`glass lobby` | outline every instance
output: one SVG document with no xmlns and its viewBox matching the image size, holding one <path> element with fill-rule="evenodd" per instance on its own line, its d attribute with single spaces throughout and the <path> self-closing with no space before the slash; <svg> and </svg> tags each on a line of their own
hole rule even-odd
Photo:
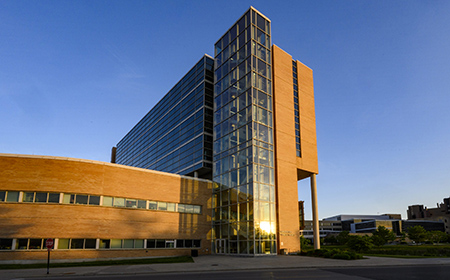
<svg viewBox="0 0 450 280">
<path fill-rule="evenodd" d="M 270 20 L 251 7 L 225 34 L 215 45 L 215 69 L 213 169 L 214 190 L 213 197 L 213 252 L 217 254 L 230 254 L 253 255 L 276 254 L 276 204 L 274 178 L 272 96 L 270 37 Z"/>
</svg>

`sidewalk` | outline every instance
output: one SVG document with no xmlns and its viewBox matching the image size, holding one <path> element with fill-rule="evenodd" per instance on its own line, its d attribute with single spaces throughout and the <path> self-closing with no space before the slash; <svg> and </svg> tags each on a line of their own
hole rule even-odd
<svg viewBox="0 0 450 280">
<path fill-rule="evenodd" d="M 318 268 L 341 267 L 390 266 L 415 265 L 440 264 L 450 264 L 450 258 L 401 259 L 395 258 L 366 257 L 367 259 L 347 261 L 349 260 L 340 260 L 299 256 L 250 257 L 242 257 L 212 255 L 195 257 L 193 263 L 157 264 L 133 265 L 108 266 L 86 267 L 51 268 L 49 276 L 46 273 L 46 268 L 17 270 L 0 270 L 0 280 L 18 279 L 38 277 L 73 276 L 114 275 L 123 274 L 127 275 L 142 274 L 149 274 L 171 272 L 190 272 L 213 271 L 240 270 L 256 270 L 273 268 L 277 269 L 296 268 Z"/>
</svg>

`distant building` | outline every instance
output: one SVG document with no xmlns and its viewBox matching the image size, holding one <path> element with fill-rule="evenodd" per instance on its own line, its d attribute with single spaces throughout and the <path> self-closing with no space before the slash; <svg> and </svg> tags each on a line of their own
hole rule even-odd
<svg viewBox="0 0 450 280">
<path fill-rule="evenodd" d="M 330 235 L 337 234 L 342 231 L 347 231 L 350 233 L 373 233 L 380 225 L 392 231 L 397 235 L 399 235 L 403 232 L 408 232 L 409 228 L 418 225 L 422 226 L 426 231 L 445 231 L 444 223 L 443 221 L 423 220 L 401 220 L 401 214 L 384 214 L 380 215 L 338 215 L 326 218 L 319 222 L 319 230 L 321 238 Z M 305 238 L 312 239 L 312 221 L 305 221 L 305 228 L 300 232 Z"/>
<path fill-rule="evenodd" d="M 418 220 L 416 219 L 426 220 L 439 221 L 444 223 L 445 232 L 450 234 L 450 198 L 443 198 L 443 203 L 438 203 L 436 208 L 428 208 L 423 205 L 414 205 L 408 206 L 407 214 L 408 216 L 408 220 Z"/>
</svg>

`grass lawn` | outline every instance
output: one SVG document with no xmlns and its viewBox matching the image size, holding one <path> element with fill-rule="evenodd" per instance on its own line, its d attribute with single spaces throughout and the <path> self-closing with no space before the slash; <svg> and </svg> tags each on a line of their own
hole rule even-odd
<svg viewBox="0 0 450 280">
<path fill-rule="evenodd" d="M 163 263 L 175 263 L 194 262 L 191 256 L 182 256 L 180 257 L 156 258 L 133 259 L 125 260 L 96 261 L 84 262 L 60 263 L 50 263 L 50 268 L 59 267 L 71 267 L 94 266 L 124 265 L 148 264 Z M 46 268 L 48 263 L 40 263 L 38 264 L 0 264 L 0 269 L 19 269 L 42 268 Z"/>
</svg>

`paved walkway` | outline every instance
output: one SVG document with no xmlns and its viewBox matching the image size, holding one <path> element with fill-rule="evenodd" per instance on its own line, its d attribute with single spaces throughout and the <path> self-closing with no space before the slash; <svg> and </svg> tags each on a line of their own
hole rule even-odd
<svg viewBox="0 0 450 280">
<path fill-rule="evenodd" d="M 38 277 L 84 276 L 122 274 L 130 275 L 137 274 L 149 274 L 171 272 L 190 272 L 213 271 L 240 270 L 256 270 L 273 268 L 277 269 L 290 268 L 323 268 L 336 267 L 381 266 L 423 265 L 430 264 L 450 264 L 450 258 L 401 259 L 395 258 L 366 257 L 367 259 L 349 261 L 299 256 L 250 257 L 240 257 L 212 255 L 210 256 L 201 256 L 194 258 L 195 263 L 159 264 L 131 265 L 111 266 L 81 267 L 59 268 L 51 268 L 49 276 L 46 273 L 46 268 L 36 269 L 12 270 L 0 270 L 0 279 L 18 279 Z"/>
</svg>

